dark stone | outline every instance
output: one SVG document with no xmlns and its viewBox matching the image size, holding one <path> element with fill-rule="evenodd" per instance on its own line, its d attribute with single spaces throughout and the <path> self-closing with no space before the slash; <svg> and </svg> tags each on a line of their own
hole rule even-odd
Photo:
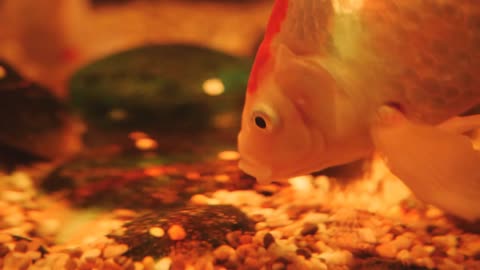
<svg viewBox="0 0 480 270">
<path fill-rule="evenodd" d="M 10 251 L 10 250 L 7 245 L 3 244 L 0 244 L 0 257 L 5 257 Z"/>
<path fill-rule="evenodd" d="M 307 259 L 310 259 L 311 257 L 311 252 L 306 249 L 303 249 L 301 248 L 296 250 L 296 254 L 304 257 Z"/>
<path fill-rule="evenodd" d="M 450 232 L 451 229 L 450 228 L 442 227 L 436 226 L 438 225 L 431 224 L 426 227 L 426 231 L 429 235 L 434 236 L 445 235 Z"/>
<path fill-rule="evenodd" d="M 218 205 L 214 206 L 199 206 L 180 208 L 165 211 L 153 212 L 143 215 L 124 225 L 125 231 L 122 235 L 109 235 L 108 237 L 115 239 L 116 242 L 128 245 L 129 249 L 125 255 L 137 260 L 147 256 L 158 257 L 165 256 L 173 252 L 187 254 L 191 252 L 200 252 L 212 249 L 227 243 L 226 235 L 230 232 L 236 231 L 249 232 L 253 232 L 254 228 L 253 223 L 245 214 L 235 207 L 227 205 Z M 174 241 L 169 238 L 168 233 L 168 228 L 174 224 L 182 226 L 186 232 L 186 238 L 183 240 Z M 149 234 L 149 229 L 153 227 L 160 227 L 164 229 L 166 233 L 163 237 L 158 238 Z"/>
<path fill-rule="evenodd" d="M 354 257 L 358 259 L 366 259 L 371 258 L 376 256 L 376 253 L 374 251 L 370 250 L 360 249 L 356 249 L 351 251 Z"/>
<path fill-rule="evenodd" d="M 264 248 L 267 249 L 269 248 L 271 244 L 275 243 L 275 240 L 272 234 L 271 233 L 267 233 L 264 235 L 263 244 Z"/>
<path fill-rule="evenodd" d="M 61 155 L 62 147 L 58 145 L 63 142 L 70 136 L 81 136 L 70 128 L 71 124 L 78 120 L 72 118 L 67 104 L 53 95 L 48 89 L 25 79 L 10 66 L 7 63 L 0 61 L 0 67 L 4 70 L 6 74 L 0 78 L 0 163 L 4 164 L 7 171 L 11 171 L 20 165 L 28 166 L 34 163 L 48 161 Z"/>
<path fill-rule="evenodd" d="M 24 253 L 28 251 L 28 242 L 26 241 L 21 241 L 17 242 L 14 248 L 14 251 Z"/>
<path fill-rule="evenodd" d="M 303 228 L 301 232 L 302 237 L 303 236 L 310 235 L 314 235 L 318 230 L 318 226 L 317 224 L 309 223 L 305 223 Z"/>
<path fill-rule="evenodd" d="M 353 270 L 425 270 L 430 269 L 425 267 L 416 265 L 408 264 L 398 261 L 384 258 L 372 257 L 364 260 L 360 259 L 355 261 L 355 264 L 350 268 Z"/>
</svg>

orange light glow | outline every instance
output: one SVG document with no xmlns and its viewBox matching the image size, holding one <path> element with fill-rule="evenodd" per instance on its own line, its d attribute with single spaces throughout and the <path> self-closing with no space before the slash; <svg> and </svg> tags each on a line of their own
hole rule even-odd
<svg viewBox="0 0 480 270">
<path fill-rule="evenodd" d="M 157 146 L 158 148 L 158 143 L 154 140 L 150 138 L 143 138 L 135 141 L 135 144 L 138 149 L 146 151 L 147 150 L 151 150 L 156 148 Z"/>
<path fill-rule="evenodd" d="M 206 94 L 212 96 L 217 96 L 223 94 L 225 89 L 223 82 L 220 79 L 216 78 L 206 80 L 203 84 L 203 89 Z"/>
<path fill-rule="evenodd" d="M 219 159 L 229 161 L 238 160 L 240 157 L 239 153 L 236 151 L 223 151 L 217 154 Z"/>
<path fill-rule="evenodd" d="M 233 114 L 229 113 L 223 113 L 225 114 L 220 114 L 214 117 L 213 122 L 214 126 L 218 128 L 229 128 L 235 125 L 237 120 Z"/>
<path fill-rule="evenodd" d="M 153 167 L 149 168 L 146 168 L 144 171 L 145 174 L 152 177 L 155 177 L 163 175 L 165 172 L 165 170 L 161 167 Z"/>
<path fill-rule="evenodd" d="M 0 66 L 0 79 L 2 79 L 7 76 L 5 75 L 7 74 L 5 68 L 2 66 Z"/>
<path fill-rule="evenodd" d="M 128 115 L 128 113 L 127 111 L 123 109 L 118 108 L 116 109 L 112 109 L 108 114 L 109 117 L 113 120 L 117 121 L 121 121 L 126 119 Z"/>
<path fill-rule="evenodd" d="M 134 131 L 132 132 L 128 134 L 130 135 L 128 135 L 130 139 L 134 140 L 138 140 L 150 137 L 145 133 L 140 131 Z"/>
<path fill-rule="evenodd" d="M 214 177 L 215 181 L 219 182 L 220 183 L 225 183 L 230 181 L 230 177 L 226 174 L 218 174 L 220 175 L 215 175 Z"/>
<path fill-rule="evenodd" d="M 196 172 L 189 172 L 186 174 L 186 178 L 190 179 L 191 180 L 197 180 L 201 178 L 201 177 L 200 173 Z"/>
</svg>

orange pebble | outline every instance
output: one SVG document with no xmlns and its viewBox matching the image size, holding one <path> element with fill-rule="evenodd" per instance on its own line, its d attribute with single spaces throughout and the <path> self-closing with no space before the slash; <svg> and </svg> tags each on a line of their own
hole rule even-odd
<svg viewBox="0 0 480 270">
<path fill-rule="evenodd" d="M 168 234 L 171 240 L 183 240 L 186 236 L 187 235 L 186 232 L 182 226 L 178 225 L 172 225 L 168 230 Z"/>
</svg>

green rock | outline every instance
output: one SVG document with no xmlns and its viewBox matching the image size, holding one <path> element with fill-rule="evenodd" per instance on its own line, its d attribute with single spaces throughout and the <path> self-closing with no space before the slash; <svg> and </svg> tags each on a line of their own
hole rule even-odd
<svg viewBox="0 0 480 270">
<path fill-rule="evenodd" d="M 251 59 L 241 59 L 205 48 L 182 45 L 154 45 L 156 46 L 143 47 L 119 53 L 97 61 L 79 70 L 70 81 L 70 92 L 73 105 L 91 122 L 100 127 L 154 127 L 159 130 L 176 132 L 182 130 L 194 131 L 209 130 L 217 127 L 219 117 L 227 115 L 231 120 L 227 128 L 234 129 L 239 127 L 240 117 L 247 82 L 252 61 Z M 223 94 L 215 96 L 206 95 L 202 86 L 205 81 L 213 78 L 221 80 L 225 90 Z"/>
</svg>

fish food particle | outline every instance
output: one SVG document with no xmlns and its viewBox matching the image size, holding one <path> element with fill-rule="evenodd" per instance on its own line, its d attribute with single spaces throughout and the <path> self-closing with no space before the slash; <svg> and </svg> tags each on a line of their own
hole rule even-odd
<svg viewBox="0 0 480 270">
<path fill-rule="evenodd" d="M 184 228 L 182 226 L 178 225 L 172 225 L 168 230 L 168 234 L 170 238 L 171 239 L 176 241 L 185 239 L 187 235 Z"/>
<path fill-rule="evenodd" d="M 150 236 L 151 234 L 152 236 L 160 238 L 164 236 L 165 235 L 165 231 L 162 228 L 158 227 L 153 227 L 149 229 Z"/>
</svg>

